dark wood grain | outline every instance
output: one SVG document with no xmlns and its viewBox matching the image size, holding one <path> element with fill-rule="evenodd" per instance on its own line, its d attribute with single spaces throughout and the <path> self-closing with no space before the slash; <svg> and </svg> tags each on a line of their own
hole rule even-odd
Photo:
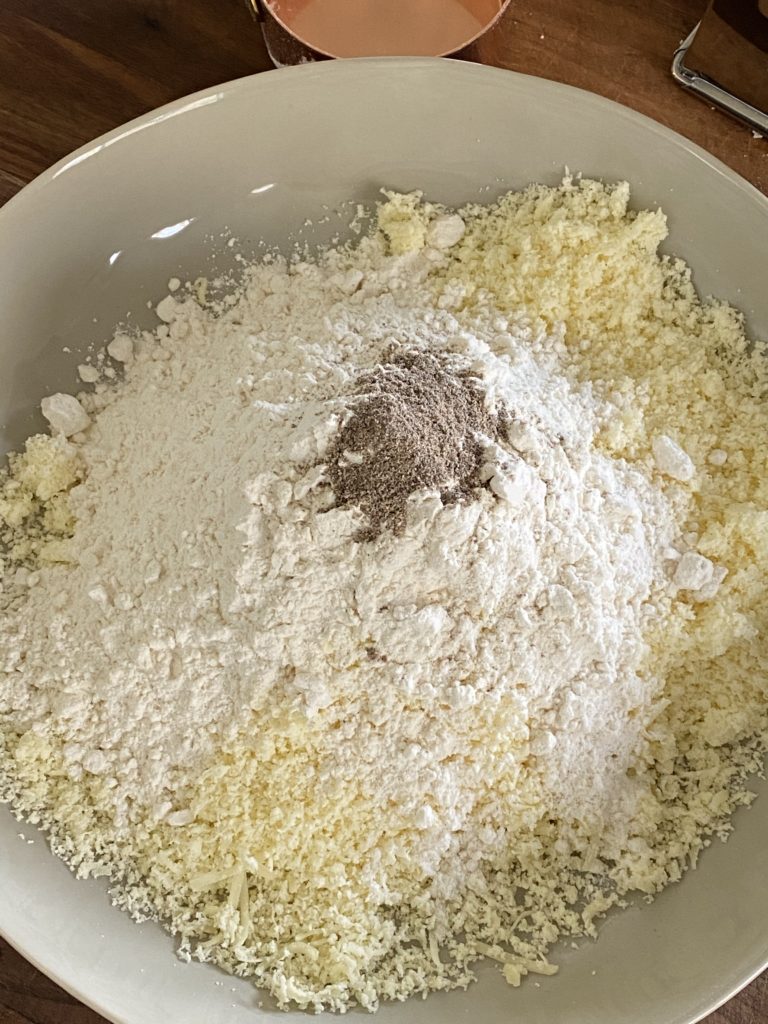
<svg viewBox="0 0 768 1024">
<path fill-rule="evenodd" d="M 15 191 L 57 159 L 98 135 L 154 107 L 201 88 L 268 68 L 269 64 L 258 29 L 241 0 L 81 0 L 2 0 L 0 7 L 0 202 L 8 199 Z"/>
<path fill-rule="evenodd" d="M 57 159 L 101 133 L 149 109 L 206 86 L 265 69 L 269 66 L 259 32 L 240 0 L 37 0 L 0 0 L 0 204 Z M 574 84 L 615 99 L 657 119 L 708 149 L 762 190 L 768 193 L 768 143 L 676 86 L 668 73 L 673 50 L 702 14 L 706 0 L 582 0 L 577 4 L 554 0 L 514 0 L 509 11 L 496 28 L 470 50 L 469 58 Z M 101 1017 L 75 1001 L 0 940 L 0 1024 L 104 1024 Z M 708 1018 L 706 1024 L 766 1024 L 768 1020 L 768 974 Z"/>
</svg>

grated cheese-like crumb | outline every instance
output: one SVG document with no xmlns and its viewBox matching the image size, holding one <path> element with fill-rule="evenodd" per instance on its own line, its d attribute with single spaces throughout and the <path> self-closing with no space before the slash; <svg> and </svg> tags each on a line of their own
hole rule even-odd
<svg viewBox="0 0 768 1024">
<path fill-rule="evenodd" d="M 765 344 L 748 342 L 741 312 L 717 300 L 700 301 L 684 262 L 656 253 L 667 232 L 662 211 L 631 211 L 628 185 L 567 178 L 559 189 L 535 185 L 502 198 L 495 206 L 463 211 L 468 229 L 442 273 L 448 289 L 461 283 L 467 305 L 484 292 L 504 311 L 523 311 L 550 327 L 561 323 L 576 374 L 617 399 L 627 395 L 628 414 L 603 435 L 602 444 L 613 454 L 652 465 L 654 439 L 665 436 L 685 458 L 676 462 L 686 488 L 694 465 L 699 475 L 686 497 L 691 532 L 698 537 L 696 550 L 727 573 L 713 602 L 689 604 L 683 598 L 662 633 L 649 637 L 649 661 L 665 679 L 664 706 L 655 724 L 645 762 L 636 771 L 648 794 L 638 817 L 636 843 L 611 873 L 622 888 L 652 892 L 679 878 L 705 845 L 707 832 L 727 836 L 729 813 L 752 798 L 743 783 L 747 774 L 761 767 L 768 733 L 768 646 L 759 639 L 768 616 L 768 404 L 768 361 Z M 668 493 L 681 496 L 680 481 L 667 482 Z M 706 461 L 713 449 L 729 456 Z"/>
<path fill-rule="evenodd" d="M 8 469 L 0 471 L 0 539 L 6 560 L 10 565 L 69 561 L 67 542 L 74 526 L 67 499 L 67 492 L 81 480 L 83 469 L 76 447 L 60 434 L 55 436 L 36 435 L 27 439 L 24 452 L 10 454 Z"/>
<path fill-rule="evenodd" d="M 395 255 L 400 255 L 423 248 L 426 242 L 429 221 L 428 210 L 421 202 L 422 194 L 417 192 L 404 196 L 397 196 L 393 193 L 385 193 L 391 200 L 379 207 L 377 218 L 378 227 L 387 238 L 391 252 Z"/>
<path fill-rule="evenodd" d="M 209 961 L 270 991 L 280 1007 L 339 1010 L 469 985 L 475 960 L 490 957 L 513 987 L 530 975 L 554 974 L 549 951 L 559 939 L 596 934 L 598 920 L 633 891 L 650 896 L 683 875 L 714 837 L 727 838 L 732 810 L 752 800 L 746 780 L 761 767 L 768 739 L 768 658 L 764 625 L 768 618 L 768 374 L 761 347 L 748 345 L 740 313 L 721 303 L 699 301 L 684 263 L 656 254 L 667 228 L 661 211 L 630 211 L 628 186 L 567 179 L 557 190 L 534 185 L 489 207 L 466 207 L 457 218 L 412 196 L 392 195 L 378 210 L 378 226 L 392 254 L 404 256 L 433 244 L 442 251 L 425 285 L 447 309 L 492 300 L 501 312 L 559 332 L 573 372 L 621 408 L 599 440 L 605 451 L 658 473 L 671 502 L 686 518 L 686 549 L 671 550 L 669 611 L 662 626 L 647 635 L 648 665 L 665 681 L 646 743 L 632 770 L 640 795 L 630 835 L 620 849 L 612 848 L 608 823 L 541 819 L 533 776 L 509 767 L 521 724 L 513 722 L 488 751 L 489 722 L 481 705 L 468 712 L 468 757 L 491 756 L 488 790 L 517 794 L 520 811 L 508 824 L 509 845 L 452 900 L 438 905 L 422 870 L 407 854 L 417 831 L 430 824 L 429 806 L 412 821 L 392 819 L 390 833 L 380 831 L 375 800 L 353 777 L 327 790 L 317 784 L 324 709 L 304 722 L 277 714 L 266 733 L 256 718 L 191 782 L 179 805 L 165 805 L 128 832 L 115 831 L 109 783 L 96 772 L 71 778 L 61 745 L 40 733 L 0 734 L 0 798 L 13 801 L 18 813 L 50 830 L 54 849 L 82 875 L 111 874 L 116 901 L 139 919 L 158 916 L 181 937 L 181 958 Z M 72 526 L 65 497 L 82 476 L 75 446 L 61 438 L 31 438 L 24 454 L 13 456 L 0 493 L 0 517 L 11 562 L 35 565 L 63 545 Z M 158 305 L 160 319 L 174 320 L 171 296 Z M 361 282 L 340 277 L 339 288 L 352 293 Z M 202 303 L 205 282 L 195 282 Z"/>
</svg>

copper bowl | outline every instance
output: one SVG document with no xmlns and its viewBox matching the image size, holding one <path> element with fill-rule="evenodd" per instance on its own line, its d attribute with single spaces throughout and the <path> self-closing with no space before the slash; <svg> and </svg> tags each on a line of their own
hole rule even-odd
<svg viewBox="0 0 768 1024">
<path fill-rule="evenodd" d="M 445 56 L 456 53 L 483 35 L 499 18 L 512 0 L 248 0 L 249 5 L 260 22 L 270 56 L 278 66 L 332 58 L 376 56 Z"/>
</svg>

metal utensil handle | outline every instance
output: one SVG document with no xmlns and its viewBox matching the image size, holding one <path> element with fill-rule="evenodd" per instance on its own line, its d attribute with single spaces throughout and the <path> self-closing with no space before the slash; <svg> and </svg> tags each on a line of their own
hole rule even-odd
<svg viewBox="0 0 768 1024">
<path fill-rule="evenodd" d="M 684 61 L 688 50 L 692 44 L 699 26 L 699 22 L 675 52 L 672 67 L 672 75 L 680 85 L 697 93 L 705 99 L 746 123 L 750 127 L 762 135 L 768 136 L 768 113 L 762 111 L 726 90 L 702 73 L 687 68 Z"/>
<path fill-rule="evenodd" d="M 265 20 L 265 10 L 263 4 L 263 0 L 245 0 L 246 6 L 257 21 L 262 22 Z"/>
</svg>

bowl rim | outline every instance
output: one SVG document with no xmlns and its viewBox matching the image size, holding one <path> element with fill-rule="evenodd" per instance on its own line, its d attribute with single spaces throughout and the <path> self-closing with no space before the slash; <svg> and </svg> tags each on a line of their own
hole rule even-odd
<svg viewBox="0 0 768 1024">
<path fill-rule="evenodd" d="M 448 73 L 473 77 L 494 77 L 520 83 L 535 81 L 538 88 L 553 95 L 569 96 L 578 95 L 580 102 L 624 119 L 676 146 L 740 189 L 746 197 L 768 213 L 768 196 L 718 158 L 677 131 L 626 105 L 585 89 L 557 81 L 508 69 L 471 62 L 449 57 L 383 57 L 340 58 L 258 72 L 196 91 L 141 114 L 71 151 L 32 179 L 0 207 L 0 219 L 9 210 L 16 212 L 18 206 L 54 180 L 103 150 L 127 137 L 202 106 L 224 102 L 264 81 L 264 76 L 288 76 L 327 77 L 336 74 L 348 74 L 350 68 L 363 69 L 370 67 L 451 68 Z"/>
</svg>

